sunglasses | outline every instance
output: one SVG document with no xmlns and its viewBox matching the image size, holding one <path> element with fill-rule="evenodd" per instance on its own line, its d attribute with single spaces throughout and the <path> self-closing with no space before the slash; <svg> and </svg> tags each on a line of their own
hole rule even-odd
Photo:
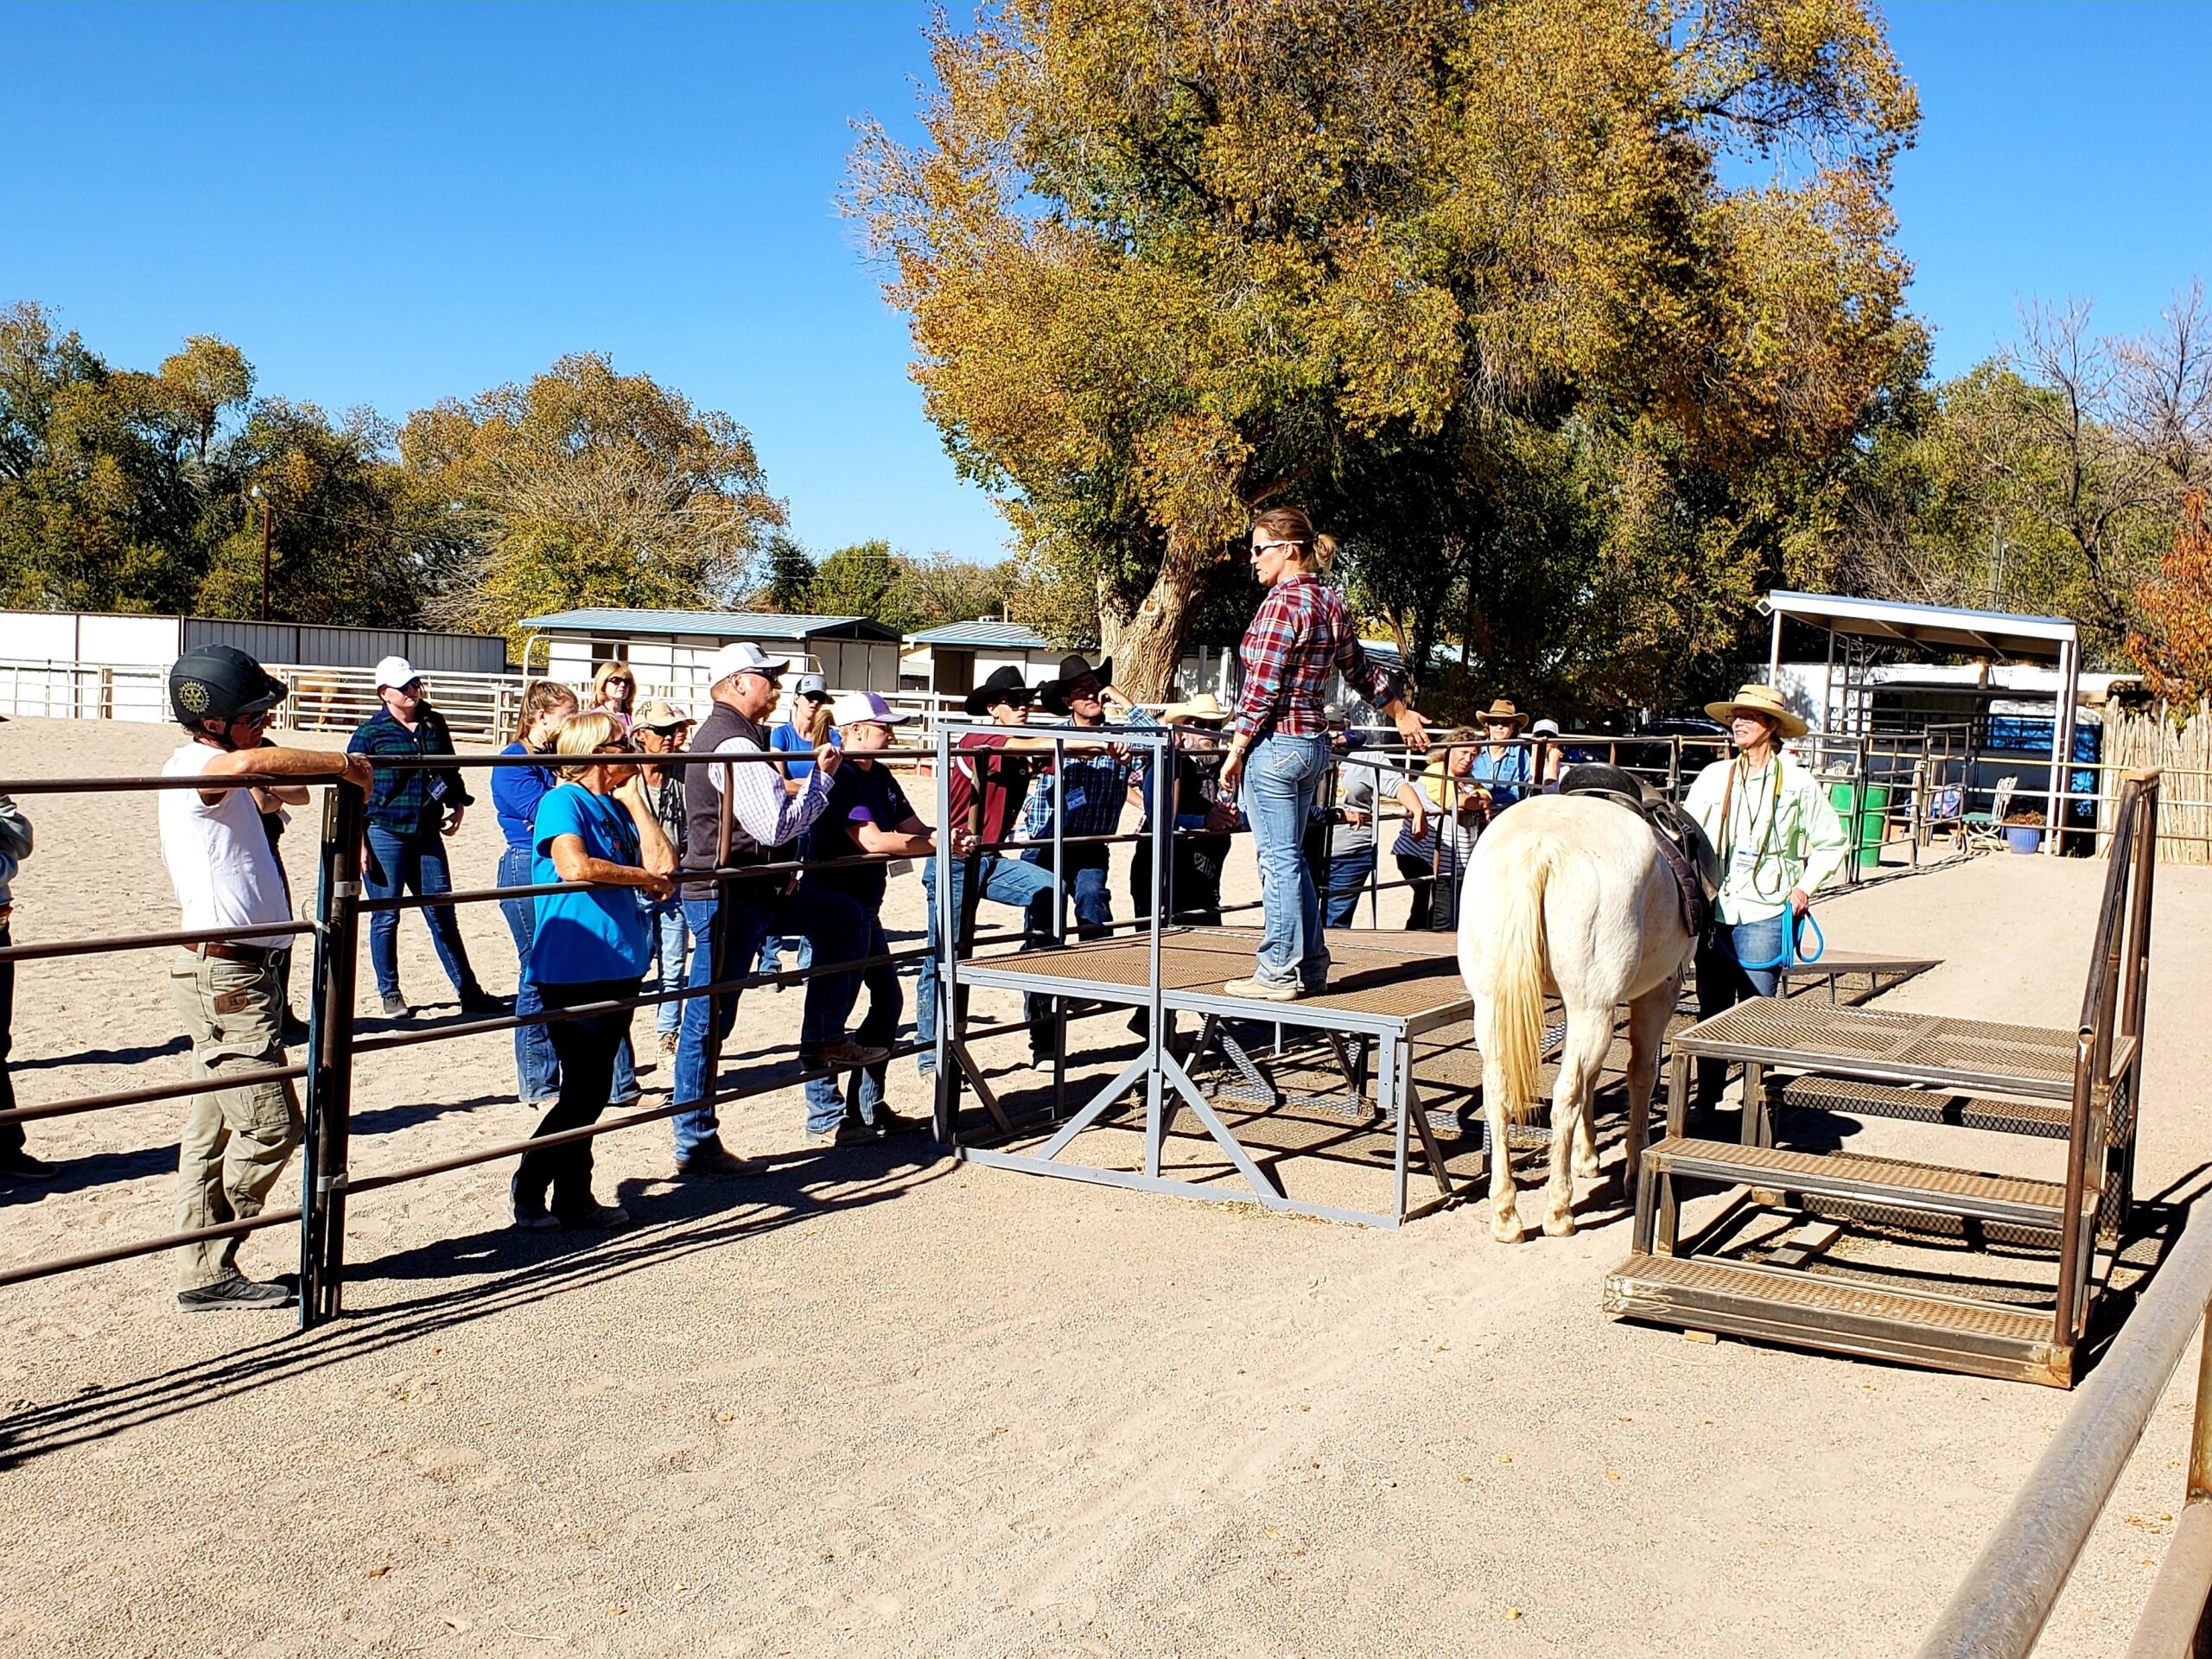
<svg viewBox="0 0 2212 1659">
<path fill-rule="evenodd" d="M 1303 546 L 1301 543 L 1288 541 L 1274 541 L 1264 543 L 1255 543 L 1250 550 L 1250 556 L 1256 558 L 1268 552 L 1281 550 L 1295 550 Z"/>
</svg>

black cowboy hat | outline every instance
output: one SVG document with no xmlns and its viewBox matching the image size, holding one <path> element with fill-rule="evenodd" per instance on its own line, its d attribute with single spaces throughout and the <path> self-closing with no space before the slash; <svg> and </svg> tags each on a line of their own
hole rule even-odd
<svg viewBox="0 0 2212 1659">
<path fill-rule="evenodd" d="M 1020 669 L 1008 664 L 999 668 L 982 684 L 967 694 L 963 708 L 969 715 L 979 716 L 987 714 L 992 704 L 998 702 L 1027 702 L 1033 694 Z"/>
<path fill-rule="evenodd" d="M 1094 678 L 1102 688 L 1112 683 L 1112 664 L 1110 658 L 1102 660 L 1095 668 L 1081 654 L 1070 654 L 1062 659 L 1057 677 L 1040 685 L 1037 690 L 1038 699 L 1047 711 L 1058 715 L 1069 713 L 1069 695 L 1075 684 L 1085 677 Z"/>
</svg>

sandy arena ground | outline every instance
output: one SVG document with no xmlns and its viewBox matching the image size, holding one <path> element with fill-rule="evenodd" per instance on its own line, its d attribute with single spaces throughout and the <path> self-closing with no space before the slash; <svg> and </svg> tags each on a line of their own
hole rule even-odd
<svg viewBox="0 0 2212 1659">
<path fill-rule="evenodd" d="M 1618 1211 L 1599 1208 L 1575 1238 L 1498 1247 L 1478 1203 L 1387 1233 L 957 1166 L 915 1137 L 879 1148 L 804 1152 L 796 1089 L 747 1103 L 727 1119 L 733 1144 L 775 1165 L 753 1183 L 670 1185 L 667 1131 L 645 1127 L 600 1142 L 600 1188 L 638 1217 L 620 1236 L 516 1235 L 505 1228 L 505 1163 L 362 1198 L 352 1211 L 347 1317 L 305 1339 L 285 1315 L 180 1316 L 167 1262 L 149 1258 L 0 1291 L 0 1653 L 67 1655 L 579 1654 L 1898 1655 L 1914 1645 L 2069 1405 L 2064 1394 L 1622 1325 L 1599 1314 L 1599 1281 L 1629 1243 Z M 1823 906 L 1836 948 L 1923 947 L 1944 963 L 1891 999 L 1932 1011 L 2069 1025 L 2077 1009 L 2101 866 L 1996 857 L 1875 886 Z M 156 954 L 25 966 L 15 1021 L 17 1087 L 25 1103 L 181 1075 L 183 1051 Z M 52 1185 L 0 1190 L 0 1262 L 14 1263 L 169 1228 L 176 1106 L 163 1103 L 33 1125 L 32 1148 L 60 1165 Z M 17 941 L 175 926 L 147 796 L 30 798 L 41 847 L 17 884 Z M 2202 966 L 2212 922 L 2212 869 L 2161 870 L 2141 1191 L 2195 1192 L 2212 1154 L 2197 1091 L 2212 1063 Z M 363 1064 L 356 1101 L 354 1168 L 386 1169 L 527 1133 L 505 1037 L 408 1050 Z M 2185 1366 L 2109 1508 L 2039 1652 L 2119 1654 L 2180 1504 L 2189 1402 Z M 152 773 L 174 741 L 162 728 L 21 720 L 0 725 L 0 776 Z M 798 994 L 747 997 L 731 1076 L 753 1077 L 796 1033 Z M 454 1014 L 419 918 L 403 925 L 403 981 L 430 1020 Z M 512 951 L 495 908 L 476 906 L 463 926 L 487 985 L 512 988 Z M 489 885 L 498 840 L 488 809 L 473 812 L 454 846 L 461 885 Z M 296 1234 L 280 1228 L 250 1241 L 243 1262 L 260 1276 L 296 1265 Z M 296 887 L 308 890 L 316 811 L 285 841 Z M 918 937 L 919 882 L 894 881 L 891 925 Z M 926 1109 L 910 1066 L 899 1065 L 894 1103 Z M 1238 854 L 1230 898 L 1252 893 L 1249 853 Z"/>
</svg>

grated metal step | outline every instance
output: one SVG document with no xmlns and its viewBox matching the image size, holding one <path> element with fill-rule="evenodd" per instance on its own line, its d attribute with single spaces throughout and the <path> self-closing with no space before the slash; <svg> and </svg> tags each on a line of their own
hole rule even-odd
<svg viewBox="0 0 2212 1659">
<path fill-rule="evenodd" d="M 2034 1226 L 2055 1227 L 2059 1224 L 2065 1192 L 2062 1184 L 1847 1154 L 1816 1154 L 1669 1136 L 1650 1148 L 1645 1157 L 1655 1172 L 1791 1192 L 1853 1199 L 1904 1209 Z M 2092 1189 L 2083 1192 L 2082 1212 L 2094 1214 L 2098 1194 Z"/>
<path fill-rule="evenodd" d="M 2050 1102 L 2012 1100 L 1963 1095 L 1952 1090 L 1891 1085 L 1850 1078 L 1809 1076 L 1793 1078 L 1783 1090 L 1783 1103 L 1796 1108 L 1857 1116 L 1881 1116 L 2052 1139 L 2066 1139 L 2070 1128 L 2071 1107 Z"/>
<path fill-rule="evenodd" d="M 2051 1315 L 1828 1279 L 1814 1273 L 1637 1253 L 1631 1255 L 1605 1280 L 1604 1310 L 1616 1315 L 1824 1350 L 2065 1387 L 2071 1382 L 2071 1347 L 2056 1343 Z"/>
</svg>

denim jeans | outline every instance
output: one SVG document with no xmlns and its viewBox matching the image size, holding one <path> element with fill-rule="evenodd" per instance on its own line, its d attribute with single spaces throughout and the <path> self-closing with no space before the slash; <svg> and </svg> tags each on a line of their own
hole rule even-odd
<svg viewBox="0 0 2212 1659">
<path fill-rule="evenodd" d="M 366 895 L 374 900 L 400 897 L 404 888 L 423 898 L 452 891 L 443 838 L 435 829 L 405 836 L 372 823 L 365 828 L 369 858 L 365 876 Z M 440 961 L 457 994 L 465 995 L 477 989 L 452 906 L 440 904 L 422 910 Z M 394 995 L 399 991 L 396 937 L 400 916 L 395 911 L 378 911 L 370 918 L 370 956 L 378 994 Z"/>
<path fill-rule="evenodd" d="M 689 983 L 694 988 L 713 984 L 717 960 L 725 965 L 725 977 L 739 978 L 757 957 L 763 939 L 772 929 L 785 937 L 803 936 L 812 944 L 816 957 L 829 964 L 856 960 L 865 955 L 866 919 L 859 906 L 844 894 L 806 886 L 786 896 L 758 880 L 726 889 L 727 899 L 683 897 L 683 912 L 695 939 Z M 693 997 L 683 1003 L 671 1099 L 676 1103 L 703 1102 L 708 1091 L 707 1052 L 709 1020 L 724 1042 L 734 1027 L 738 996 Z M 799 1040 L 802 1048 L 832 1043 L 844 1037 L 846 1022 L 861 984 L 858 972 L 821 973 L 806 981 Z M 701 1103 L 671 1119 L 678 1160 L 718 1141 L 719 1119 L 712 1107 Z"/>
<path fill-rule="evenodd" d="M 1031 920 L 1033 901 L 1051 893 L 1052 876 L 1038 866 L 1001 855 L 987 854 L 982 858 L 976 903 L 986 900 L 1012 907 L 1023 913 L 1027 949 L 1038 943 Z M 921 963 L 917 986 L 917 1040 L 924 1046 L 917 1056 L 918 1066 L 925 1077 L 934 1072 L 940 942 L 938 903 L 938 861 L 933 858 L 923 861 L 922 878 L 926 902 L 928 950 Z M 969 861 L 962 858 L 951 864 L 951 899 L 957 938 L 971 938 L 974 931 L 965 915 Z M 1025 1015 L 1033 1019 L 1050 1007 L 1050 999 L 1025 997 Z M 1033 1033 L 1033 1052 L 1039 1039 Z"/>
<path fill-rule="evenodd" d="M 1098 845 L 1064 849 L 1066 887 L 1072 899 L 1076 938 L 1085 940 L 1105 936 L 1113 920 L 1109 880 L 1109 847 Z M 1051 940 L 1055 936 L 1050 891 L 1030 902 L 1029 931 L 1039 939 Z M 1050 874 L 1053 869 L 1052 848 L 1048 845 L 1031 848 L 1022 855 L 1022 860 Z"/>
<path fill-rule="evenodd" d="M 764 938 L 759 954 L 757 971 L 763 975 L 773 975 L 784 971 L 780 957 L 787 949 L 792 953 L 791 968 L 803 971 L 811 966 L 813 957 L 811 941 L 804 936 L 788 937 L 772 933 Z"/>
<path fill-rule="evenodd" d="M 885 1106 L 886 1062 L 853 1071 L 842 1087 L 836 1077 L 815 1077 L 804 1084 L 808 1131 L 815 1134 L 836 1129 L 850 1107 L 867 1124 L 875 1124 Z M 869 996 L 868 1011 L 852 1033 L 855 1041 L 869 1046 L 887 1047 L 896 1042 L 903 1010 L 903 996 L 897 964 L 886 963 L 861 970 L 861 982 Z M 861 954 L 868 958 L 889 954 L 889 944 L 879 915 L 866 918 L 868 935 Z"/>
<path fill-rule="evenodd" d="M 652 988 L 664 994 L 680 991 L 688 983 L 690 930 L 679 899 L 672 898 L 651 904 L 647 912 L 655 948 L 654 966 L 646 981 Z M 662 1002 L 655 1011 L 656 1033 L 664 1036 L 679 1030 L 683 1003 L 678 1000 Z"/>
<path fill-rule="evenodd" d="M 1359 899 L 1364 894 L 1375 862 L 1371 848 L 1330 856 L 1325 923 L 1330 929 L 1352 926 Z"/>
<path fill-rule="evenodd" d="M 516 1027 L 514 1035 L 518 1097 L 533 1103 L 551 1099 L 561 1090 L 561 1069 L 549 1026 L 536 1025 Z M 514 1011 L 518 1017 L 540 1012 L 546 1007 L 539 988 L 531 978 L 528 969 L 535 929 L 535 897 L 501 899 L 500 907 L 516 944 L 519 964 Z M 624 1104 L 639 1096 L 626 1020 L 614 1062 L 611 1100 Z M 506 887 L 531 886 L 532 855 L 527 848 L 508 847 L 501 855 L 494 886 Z"/>
<path fill-rule="evenodd" d="M 1249 751 L 1239 800 L 1253 831 L 1262 882 L 1262 938 L 1255 953 L 1255 979 L 1275 986 L 1297 984 L 1313 990 L 1325 985 L 1330 964 L 1318 891 L 1304 844 L 1313 805 L 1332 756 L 1325 734 L 1300 737 L 1274 734 L 1262 739 Z"/>
<path fill-rule="evenodd" d="M 1777 962 L 1789 932 L 1787 911 L 1775 917 L 1727 925 L 1716 917 L 1698 945 L 1695 960 L 1696 989 L 1700 1020 L 1709 1019 L 1751 997 L 1776 995 L 1780 982 L 1780 964 Z M 1709 1107 L 1718 1101 L 1726 1076 L 1726 1060 L 1700 1058 L 1694 1096 L 1697 1105 Z M 1745 963 L 1775 964 L 1764 967 L 1746 967 Z"/>
<path fill-rule="evenodd" d="M 12 1045 L 11 1031 L 15 981 L 15 962 L 0 960 L 0 1111 L 17 1109 L 7 1065 Z M 0 1123 L 0 1153 L 21 1152 L 27 1143 L 21 1122 Z M 0 950 L 12 946 L 10 923 L 0 920 Z"/>
</svg>

